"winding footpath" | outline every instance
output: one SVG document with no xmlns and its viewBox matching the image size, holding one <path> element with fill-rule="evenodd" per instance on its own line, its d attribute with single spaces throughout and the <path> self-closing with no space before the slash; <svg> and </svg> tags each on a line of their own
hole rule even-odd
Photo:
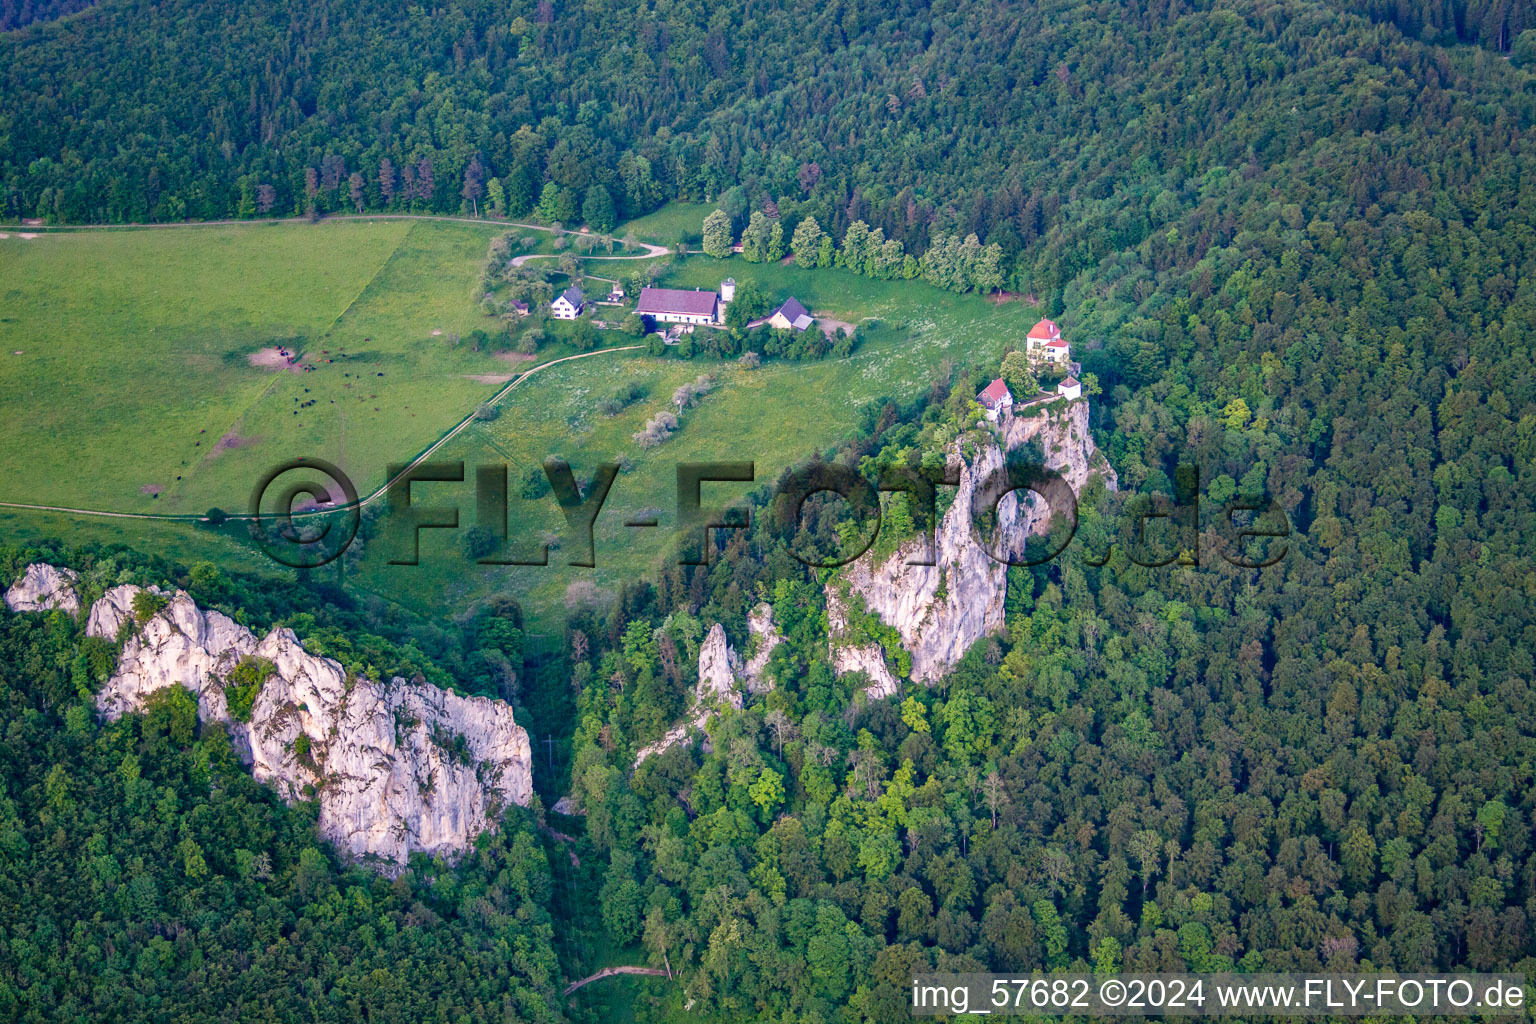
<svg viewBox="0 0 1536 1024">
<path fill-rule="evenodd" d="M 30 233 L 79 233 L 99 231 L 152 229 L 156 230 L 185 229 L 218 226 L 258 226 L 272 224 L 309 223 L 311 218 L 301 216 L 288 218 L 245 220 L 238 219 L 168 223 L 135 223 L 115 225 L 88 225 L 53 227 L 42 225 L 23 225 Z M 0 508 L 61 513 L 107 518 L 181 522 L 206 521 L 206 515 L 198 513 L 178 514 L 141 513 L 0 501 Z M 380 220 L 412 220 L 470 224 L 489 227 L 508 227 L 556 233 L 550 226 L 521 222 L 420 214 L 337 214 L 324 217 L 319 221 Z M 407 465 L 406 469 L 357 503 L 358 508 L 366 507 L 385 495 L 391 485 L 399 481 L 469 426 L 475 417 L 472 410 L 468 415 Z M 539 364 L 518 375 L 482 405 L 495 405 L 519 385 L 539 371 L 567 361 L 611 353 L 639 349 L 640 344 L 601 349 L 564 357 Z M 593 259 L 649 259 L 668 254 L 672 251 L 664 246 L 640 242 L 647 252 L 638 255 L 585 257 Z M 558 254 L 529 254 L 514 258 L 514 266 L 538 257 L 558 258 Z M 248 521 L 257 517 L 246 514 L 229 514 L 227 521 Z M 589 233 L 563 230 L 557 233 L 579 237 Z M 347 510 L 351 505 L 343 505 L 338 510 Z"/>
<path fill-rule="evenodd" d="M 184 522 L 206 521 L 207 515 L 199 513 L 179 514 L 136 513 L 84 508 L 0 501 L 0 508 L 52 512 L 107 518 Z M 475 414 L 472 410 L 464 418 L 408 463 L 405 469 L 353 505 L 349 504 L 313 514 L 317 515 L 366 507 L 383 497 L 390 487 L 409 475 L 415 468 L 428 459 L 474 422 Z M 566 356 L 536 365 L 516 376 L 494 395 L 479 405 L 494 405 L 531 377 L 547 368 L 570 361 L 621 352 L 638 350 L 645 346 L 636 344 L 599 349 Z M 226 521 L 237 522 L 263 518 L 246 513 L 232 514 L 226 516 Z"/>
<path fill-rule="evenodd" d="M 605 968 L 584 978 L 572 983 L 564 989 L 563 994 L 567 996 L 589 983 L 609 977 L 621 975 L 636 975 L 666 977 L 671 977 L 664 969 L 633 966 L 616 966 Z"/>
<path fill-rule="evenodd" d="M 26 224 L 0 224 L 0 229 L 41 234 L 125 230 L 159 230 L 190 229 L 218 226 L 251 226 L 360 220 L 412 220 L 470 224 L 487 227 L 509 227 L 569 235 L 575 237 L 602 235 L 594 232 L 562 229 L 558 232 L 550 226 L 516 221 L 426 214 L 365 213 L 361 214 L 328 214 L 312 222 L 307 216 L 156 223 L 137 222 L 117 224 L 48 225 Z M 672 252 L 669 248 L 648 243 L 637 243 L 647 248 L 649 255 L 663 255 Z M 642 256 L 605 258 L 648 258 Z"/>
</svg>

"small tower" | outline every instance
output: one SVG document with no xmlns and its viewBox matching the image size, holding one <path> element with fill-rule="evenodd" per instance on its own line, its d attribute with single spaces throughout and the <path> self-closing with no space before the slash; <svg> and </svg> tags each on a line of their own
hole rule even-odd
<svg viewBox="0 0 1536 1024">
<path fill-rule="evenodd" d="M 736 283 L 733 278 L 727 278 L 720 283 L 720 299 L 722 304 L 727 304 L 733 300 Z"/>
</svg>

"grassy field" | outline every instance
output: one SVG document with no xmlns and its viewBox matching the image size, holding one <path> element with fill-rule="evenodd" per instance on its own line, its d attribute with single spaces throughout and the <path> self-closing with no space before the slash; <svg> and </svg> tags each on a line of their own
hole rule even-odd
<svg viewBox="0 0 1536 1024">
<path fill-rule="evenodd" d="M 696 241 L 701 235 L 703 219 L 717 207 L 714 203 L 692 203 L 674 202 L 650 214 L 625 223 L 614 232 L 621 237 L 632 233 L 639 239 L 671 247 L 681 238 L 685 237 Z"/>
<path fill-rule="evenodd" d="M 212 506 L 243 510 L 254 482 L 273 464 L 300 454 L 340 463 L 364 493 L 384 480 L 385 465 L 410 460 L 525 367 L 453 344 L 451 338 L 491 325 L 473 301 L 487 242 L 501 227 L 416 221 L 349 222 L 62 234 L 0 241 L 0 273 L 6 301 L 0 323 L 0 500 L 161 513 L 199 513 Z M 783 468 L 853 433 L 865 404 L 919 394 L 946 361 L 991 363 L 1038 318 L 1034 307 L 942 292 L 916 282 L 875 282 L 845 272 L 693 256 L 672 266 L 663 285 L 714 288 L 724 276 L 754 282 L 775 302 L 793 293 L 816 314 L 851 323 L 874 319 L 869 339 L 850 358 L 802 364 L 772 361 L 753 371 L 731 363 L 612 352 L 547 368 L 506 396 L 497 419 L 474 423 L 435 457 L 468 463 L 466 483 L 419 485 L 418 502 L 458 505 L 465 530 L 475 521 L 474 466 L 492 462 L 511 466 L 513 535 L 529 543 L 564 526 L 551 497 L 523 503 L 517 496 L 522 475 L 552 454 L 567 458 L 583 478 L 600 462 L 626 462 L 596 524 L 596 569 L 568 566 L 568 551 L 552 550 L 549 567 L 486 567 L 464 558 L 458 533 L 425 531 L 420 566 L 389 566 L 387 545 L 372 545 L 351 584 L 430 613 L 450 612 L 497 591 L 523 599 L 537 629 L 556 629 L 566 587 L 583 578 L 609 590 L 648 574 L 674 545 L 676 466 L 685 461 L 753 461 L 756 484 L 706 484 L 705 504 L 724 504 L 772 482 Z M 0 517 L 4 535 L 125 541 L 185 562 L 205 557 L 233 568 L 291 572 L 268 565 L 235 535 L 180 524 L 5 511 Z M 708 373 L 715 390 L 683 415 L 678 433 L 657 448 L 643 450 L 632 437 L 681 384 Z M 315 370 L 301 373 L 252 366 L 246 356 L 281 339 L 311 355 Z M 603 397 L 636 382 L 646 397 L 610 418 L 595 407 Z M 623 522 L 648 509 L 659 512 L 659 528 L 624 527 Z M 617 262 L 590 261 L 586 272 L 611 276 Z M 558 342 L 538 355 L 541 361 L 568 353 Z M 614 331 L 604 344 L 633 343 Z"/>
<path fill-rule="evenodd" d="M 299 454 L 337 461 L 362 487 L 382 481 L 385 464 L 407 458 L 433 440 L 521 366 L 453 345 L 452 338 L 495 323 L 479 313 L 473 293 L 495 226 L 401 221 L 340 221 L 331 223 L 214 227 L 168 231 L 79 232 L 0 240 L 0 276 L 5 298 L 0 338 L 0 496 L 16 502 L 183 514 L 244 506 L 253 483 L 268 466 Z M 307 372 L 251 365 L 249 355 L 277 343 L 306 354 Z"/>
<path fill-rule="evenodd" d="M 782 469 L 855 432 L 861 407 L 882 398 L 912 398 L 930 383 L 944 361 L 999 360 L 1005 340 L 1020 340 L 1037 317 L 1033 307 L 1018 303 L 999 305 L 909 282 L 879 282 L 832 270 L 810 272 L 788 267 L 690 256 L 661 282 L 669 286 L 713 288 L 724 275 L 756 282 L 769 297 L 797 296 L 815 312 L 850 322 L 876 317 L 870 340 L 848 359 L 803 363 L 771 361 L 754 370 L 714 360 L 685 361 L 626 352 L 552 367 L 509 397 L 496 421 L 475 424 L 440 453 L 440 458 L 510 465 L 512 534 L 528 547 L 563 524 L 551 497 L 523 503 L 516 494 L 521 475 L 549 455 L 563 456 L 583 479 L 600 463 L 627 460 L 632 468 L 618 475 L 595 528 L 595 569 L 568 566 L 568 552 L 553 550 L 548 567 L 490 567 L 473 564 L 461 553 L 456 535 L 440 530 L 422 534 L 420 566 L 388 565 L 384 547 L 369 551 L 359 583 L 424 610 L 459 607 L 499 590 L 523 600 L 537 628 L 556 628 L 565 589 L 582 578 L 609 590 L 643 577 L 670 553 L 675 540 L 676 466 L 684 462 L 753 461 L 756 484 L 705 484 L 704 504 L 725 504 L 775 480 Z M 658 448 L 644 449 L 631 437 L 655 412 L 670 408 L 672 390 L 706 372 L 716 379 L 716 389 L 681 417 L 680 430 Z M 424 484 L 423 501 L 457 504 L 465 528 L 473 522 L 474 490 L 471 468 L 463 484 Z M 644 386 L 647 397 L 611 418 L 593 405 L 623 383 Z M 624 527 L 624 522 L 652 509 L 660 512 L 658 528 Z"/>
</svg>

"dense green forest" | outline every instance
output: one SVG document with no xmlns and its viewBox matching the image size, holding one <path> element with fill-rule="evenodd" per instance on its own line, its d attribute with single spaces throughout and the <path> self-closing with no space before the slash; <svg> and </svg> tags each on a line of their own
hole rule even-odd
<svg viewBox="0 0 1536 1024">
<path fill-rule="evenodd" d="M 505 214 L 605 221 L 645 212 L 672 198 L 724 197 L 740 228 L 749 209 L 773 209 L 794 223 L 811 214 L 838 237 L 860 218 L 920 254 L 934 231 L 978 236 L 1020 258 L 1007 277 L 1020 288 L 1047 293 L 1110 255 L 1176 228 L 1197 249 L 1229 240 L 1235 217 L 1259 195 L 1319 180 L 1361 209 L 1428 176 L 1452 193 L 1472 188 L 1473 166 L 1458 156 L 1464 143 L 1490 160 L 1531 122 L 1528 74 L 1486 48 L 1442 51 L 1401 34 L 1453 23 L 1452 37 L 1499 35 L 1515 50 L 1529 6 L 1424 2 L 1359 6 L 1369 17 L 1311 0 L 1239 2 L 934 4 L 903 2 L 670 5 L 467 2 L 437 9 L 395 5 L 164 2 L 107 3 L 87 15 L 0 36 L 0 211 L 64 223 L 270 215 L 341 210 L 482 210 L 497 190 Z"/>
<path fill-rule="evenodd" d="M 572 792 L 583 807 L 608 940 L 680 973 L 680 990 L 720 1020 L 905 1021 L 907 984 L 916 969 L 1536 969 L 1535 728 L 1536 332 L 1536 43 L 1529 5 L 1503 2 L 951 3 L 497 4 L 363 9 L 315 4 L 121 3 L 0 37 L 0 201 L 6 214 L 67 222 L 483 207 L 497 181 L 507 215 L 639 214 L 675 197 L 717 200 L 739 233 L 761 211 L 792 236 L 809 216 L 844 247 L 856 221 L 922 255 L 936 236 L 999 246 L 1006 289 L 1035 293 L 1102 385 L 1093 426 L 1126 494 L 1091 494 L 1072 554 L 1011 576 L 1006 633 L 980 642 L 942 684 L 869 703 L 827 667 L 822 579 L 793 560 L 766 506 L 712 566 L 671 568 L 571 617 L 564 648 L 576 696 L 500 693 L 576 731 Z M 313 971 L 386 970 L 461 1007 L 488 991 L 441 963 L 476 901 L 338 870 L 291 816 L 238 778 L 217 735 L 191 737 L 176 709 L 100 728 L 79 707 L 68 623 L 7 617 L 2 870 L 10 946 L 0 947 L 0 998 L 26 1002 L 49 956 L 99 978 L 132 949 L 136 999 L 174 999 L 157 982 L 238 954 L 207 907 L 241 907 L 291 943 L 316 884 L 341 906 L 324 935 L 368 951 Z M 340 643 L 387 636 L 374 659 L 420 658 L 451 685 L 497 694 L 501 630 L 391 621 L 388 609 L 294 591 L 224 594 L 274 621 L 305 610 Z M 786 639 L 771 661 L 776 690 L 715 724 L 709 746 L 677 747 L 631 771 L 635 751 L 683 716 L 703 631 L 718 620 L 743 650 L 748 609 L 768 599 Z M 1103 553 L 1134 493 L 1169 492 L 1178 465 L 1200 468 L 1202 564 L 1148 569 Z M 871 407 L 859 437 L 823 458 L 920 461 L 993 368 L 958 366 L 915 405 Z M 1216 558 L 1221 501 L 1255 491 L 1275 497 L 1293 527 L 1286 558 L 1258 572 Z M 515 821 L 459 879 L 509 871 L 495 914 L 543 905 L 536 858 Z M 237 793 L 270 848 L 271 879 L 241 875 L 221 807 Z M 497 991 L 547 993 L 549 961 L 535 951 Z M 180 915 L 142 934 L 135 884 Z M 419 903 L 435 916 L 419 933 L 384 924 Z M 391 966 L 373 958 L 392 941 L 430 946 Z M 830 512 L 807 526 L 812 544 L 836 532 Z M 67 874 L 103 888 L 65 896 Z M 264 955 L 309 955 L 271 942 Z"/>
<path fill-rule="evenodd" d="M 1408 35 L 1430 42 L 1453 43 L 1476 43 L 1504 53 L 1510 50 L 1512 41 L 1521 33 L 1536 26 L 1536 8 L 1519 0 L 1453 0 L 1437 3 L 1415 2 L 1411 0 L 1341 0 L 1340 8 L 1362 12 L 1377 20 L 1389 22 Z"/>
<path fill-rule="evenodd" d="M 240 763 L 222 726 L 198 727 L 196 700 L 178 687 L 156 695 L 145 713 L 100 725 L 89 697 L 102 678 L 99 641 L 86 641 L 76 618 L 57 612 L 46 615 L 0 613 L 0 941 L 0 1016 L 7 1020 L 416 1021 L 434 1019 L 561 1020 L 551 871 L 531 814 L 516 809 L 455 868 L 420 856 L 394 879 L 344 864 L 315 833 L 315 804 L 286 807 Z M 261 625 L 267 612 L 284 609 L 284 621 L 354 649 L 370 663 L 408 672 L 419 652 L 408 632 L 356 608 L 341 595 L 226 576 L 205 565 L 188 571 L 122 552 L 6 549 L 0 559 L 9 575 L 31 558 L 50 557 L 81 567 L 86 585 L 157 580 L 184 585 L 210 603 L 238 602 L 240 621 Z M 370 634 L 369 625 L 393 634 L 399 643 Z"/>
<path fill-rule="evenodd" d="M 0 0 L 0 32 L 6 32 L 39 21 L 45 21 L 81 11 L 90 6 L 94 0 Z"/>
</svg>

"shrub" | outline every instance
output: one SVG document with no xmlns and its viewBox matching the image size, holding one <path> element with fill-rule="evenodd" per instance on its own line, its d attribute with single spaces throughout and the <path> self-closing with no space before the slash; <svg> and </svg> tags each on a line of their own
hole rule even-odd
<svg viewBox="0 0 1536 1024">
<path fill-rule="evenodd" d="M 628 407 L 645 398 L 648 394 L 648 388 L 637 382 L 631 381 L 618 386 L 608 395 L 597 402 L 597 408 L 607 416 L 613 417 Z"/>
<path fill-rule="evenodd" d="M 542 467 L 536 466 L 528 469 L 524 474 L 520 491 L 521 497 L 526 500 L 536 500 L 548 494 L 551 489 L 547 476 Z"/>
<path fill-rule="evenodd" d="M 169 598 L 165 596 L 156 594 L 148 590 L 142 590 L 133 598 L 132 609 L 133 620 L 137 626 L 142 626 L 169 603 Z"/>
<path fill-rule="evenodd" d="M 642 429 L 633 435 L 633 439 L 643 448 L 651 448 L 659 445 L 669 438 L 678 425 L 677 417 L 670 412 L 662 411 L 651 418 Z"/>
<path fill-rule="evenodd" d="M 690 382 L 680 386 L 674 391 L 672 402 L 681 412 L 695 404 L 698 400 L 712 391 L 715 383 L 713 378 L 706 374 L 702 374 Z"/>
<path fill-rule="evenodd" d="M 230 674 L 225 686 L 226 703 L 230 716 L 237 721 L 250 722 L 255 700 L 265 682 L 275 671 L 275 665 L 267 660 L 248 655 L 241 658 Z"/>
<path fill-rule="evenodd" d="M 497 537 L 489 530 L 482 526 L 476 525 L 465 532 L 461 540 L 462 551 L 467 559 L 475 561 L 492 553 L 498 545 Z"/>
</svg>

